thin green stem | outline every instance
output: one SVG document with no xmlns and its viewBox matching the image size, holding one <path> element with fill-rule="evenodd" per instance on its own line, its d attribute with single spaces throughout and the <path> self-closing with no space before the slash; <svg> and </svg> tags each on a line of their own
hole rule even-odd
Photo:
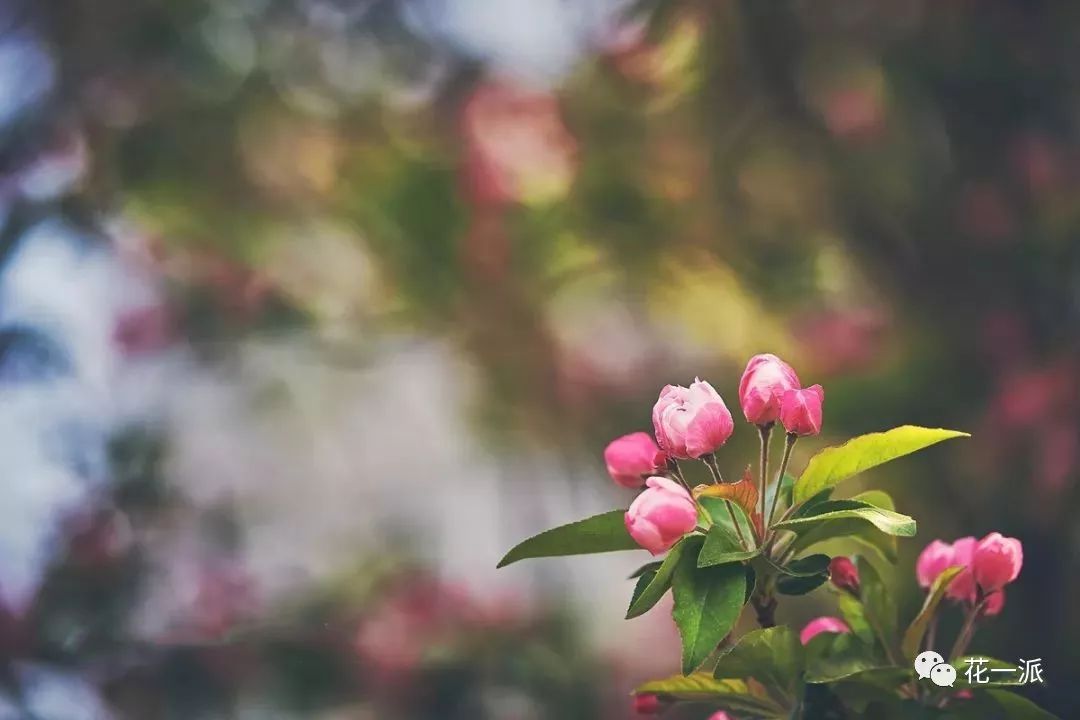
<svg viewBox="0 0 1080 720">
<path fill-rule="evenodd" d="M 675 477 L 686 490 L 690 493 L 693 499 L 693 494 L 692 490 L 687 483 L 678 463 L 674 458 L 669 458 L 668 463 L 669 468 Z M 694 498 L 695 505 L 697 503 L 696 498 Z"/>
<path fill-rule="evenodd" d="M 793 449 L 798 438 L 799 437 L 791 432 L 786 435 L 784 452 L 776 480 L 776 486 L 769 513 L 768 520 L 764 522 L 767 528 L 771 527 L 772 523 L 772 519 L 775 514 L 778 500 L 781 493 L 781 488 L 783 480 Z"/>
<path fill-rule="evenodd" d="M 768 473 L 769 453 L 769 448 L 772 430 L 775 423 L 770 422 L 758 426 L 760 442 L 759 479 L 760 513 L 761 512 L 763 527 L 763 532 L 768 526 L 765 522 L 765 502 Z"/>
<path fill-rule="evenodd" d="M 750 545 L 747 541 L 730 500 L 725 499 L 724 502 L 743 549 L 749 549 Z M 704 464 L 708 467 L 713 479 L 715 485 L 723 483 L 723 479 L 718 467 L 714 453 L 702 457 Z"/>
<path fill-rule="evenodd" d="M 980 600 L 973 605 L 967 613 L 964 623 L 950 652 L 949 659 L 951 661 L 956 660 L 965 652 L 973 637 L 977 620 L 984 603 Z"/>
</svg>

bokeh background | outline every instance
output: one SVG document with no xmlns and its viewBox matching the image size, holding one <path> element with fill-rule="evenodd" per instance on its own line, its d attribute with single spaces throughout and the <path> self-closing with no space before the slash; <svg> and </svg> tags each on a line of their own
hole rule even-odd
<svg viewBox="0 0 1080 720">
<path fill-rule="evenodd" d="M 1064 718 L 1080 714 L 1080 523 L 1080 5 L 1039 0 L 141 0 L 0 0 L 0 718 L 50 720 L 261 718 L 319 720 L 629 718 L 633 683 L 677 671 L 677 639 L 665 608 L 633 621 L 621 621 L 639 554 L 532 562 L 495 572 L 501 552 L 530 533 L 630 501 L 605 475 L 599 456 L 610 437 L 645 428 L 659 387 L 705 376 L 735 405 L 735 387 L 748 355 L 775 351 L 826 388 L 826 434 L 800 446 L 797 468 L 815 447 L 904 423 L 963 428 L 975 435 L 874 474 L 921 526 L 896 571 L 902 611 L 915 613 L 912 559 L 928 540 L 1001 531 L 1025 542 L 1025 567 L 1001 617 L 979 635 L 973 649 L 1009 660 L 1041 658 L 1049 684 L 1031 695 Z M 757 435 L 744 424 L 720 459 L 727 475 L 754 457 Z M 780 611 L 793 624 L 829 610 L 827 592 Z"/>
</svg>

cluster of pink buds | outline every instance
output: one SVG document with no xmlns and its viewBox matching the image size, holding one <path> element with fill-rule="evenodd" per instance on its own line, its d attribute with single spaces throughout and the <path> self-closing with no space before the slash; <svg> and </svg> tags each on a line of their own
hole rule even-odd
<svg viewBox="0 0 1080 720">
<path fill-rule="evenodd" d="M 992 532 L 980 540 L 973 537 L 960 538 L 951 544 L 938 540 L 933 541 L 921 552 L 916 565 L 916 576 L 921 587 L 928 589 L 945 569 L 956 566 L 964 568 L 951 582 L 946 594 L 951 599 L 972 608 L 977 608 L 982 615 L 991 616 L 998 614 L 1005 604 L 1004 587 L 1018 578 L 1023 562 L 1022 542 L 1015 538 L 1006 537 L 997 532 Z"/>
<path fill-rule="evenodd" d="M 701 459 L 714 470 L 714 453 L 726 444 L 735 429 L 732 415 L 720 394 L 707 381 L 696 379 L 689 387 L 670 385 L 663 388 L 652 412 L 654 438 L 643 432 L 635 432 L 616 439 L 609 444 L 604 453 L 607 470 L 617 484 L 631 488 L 646 487 L 626 512 L 626 526 L 631 536 L 644 548 L 656 555 L 667 550 L 696 526 L 697 512 L 694 500 L 686 486 L 672 479 L 669 472 L 677 460 Z M 750 358 L 739 384 L 739 400 L 745 418 L 766 434 L 778 422 L 784 427 L 790 446 L 797 437 L 817 434 L 821 431 L 824 393 L 820 385 L 802 388 L 794 369 L 774 355 L 764 354 Z"/>
</svg>

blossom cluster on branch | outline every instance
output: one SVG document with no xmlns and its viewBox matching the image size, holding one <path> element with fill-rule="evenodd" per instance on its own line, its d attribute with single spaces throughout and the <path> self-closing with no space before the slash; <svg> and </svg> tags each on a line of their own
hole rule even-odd
<svg viewBox="0 0 1080 720">
<path fill-rule="evenodd" d="M 705 704 L 716 710 L 711 719 L 861 717 L 944 709 L 959 717 L 1017 716 L 1050 717 L 1003 682 L 955 687 L 939 681 L 955 678 L 978 623 L 1002 611 L 1005 585 L 1017 579 L 1022 565 L 1022 543 L 995 532 L 980 540 L 965 537 L 949 545 L 935 539 L 920 555 L 915 576 L 927 593 L 922 609 L 903 629 L 892 593 L 877 567 L 897 560 L 897 538 L 915 536 L 915 520 L 896 511 L 892 498 L 881 490 L 867 490 L 845 499 L 834 494 L 846 479 L 898 458 L 967 433 L 907 425 L 861 436 L 814 454 L 797 477 L 787 471 L 798 439 L 821 433 L 824 392 L 820 385 L 803 387 L 795 369 L 773 354 L 751 357 L 738 385 L 741 412 L 760 437 L 758 468 L 731 482 L 722 476 L 718 456 L 735 430 L 735 422 L 721 394 L 707 380 L 663 387 L 652 411 L 653 436 L 639 431 L 614 439 L 603 452 L 611 480 L 623 487 L 642 490 L 626 510 L 615 510 L 547 531 L 517 544 L 502 560 L 499 567 L 524 559 L 644 548 L 656 558 L 634 573 L 635 585 L 626 615 L 629 620 L 650 610 L 670 591 L 673 597 L 672 616 L 682 639 L 681 675 L 642 684 L 634 693 L 634 708 L 641 714 L 660 714 L 681 703 Z M 775 621 L 781 597 L 804 595 L 823 587 L 834 593 L 840 617 L 818 617 L 797 633 Z M 936 683 L 917 673 L 917 658 L 929 653 L 936 666 L 947 661 L 934 649 L 943 599 L 962 608 L 965 620 L 948 656 L 949 669 L 936 671 Z M 820 548 L 829 541 L 848 541 L 864 551 L 854 557 L 826 555 Z M 735 626 L 746 606 L 752 607 L 760 628 L 735 639 Z M 702 462 L 713 482 L 690 486 L 687 462 Z M 778 425 L 783 431 L 783 452 L 775 473 L 770 468 L 771 440 Z"/>
</svg>

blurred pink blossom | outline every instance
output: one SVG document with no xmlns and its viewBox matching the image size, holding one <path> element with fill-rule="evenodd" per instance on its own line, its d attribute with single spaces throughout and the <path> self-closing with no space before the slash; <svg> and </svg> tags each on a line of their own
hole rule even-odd
<svg viewBox="0 0 1080 720">
<path fill-rule="evenodd" d="M 800 633 L 800 642 L 804 645 L 808 644 L 813 638 L 822 633 L 847 633 L 851 632 L 850 627 L 842 620 L 836 617 L 822 616 L 810 621 L 804 627 Z"/>
<path fill-rule="evenodd" d="M 461 130 L 464 141 L 465 178 L 470 199 L 478 205 L 500 205 L 510 202 L 548 201 L 564 194 L 572 181 L 577 168 L 577 143 L 563 122 L 556 98 L 548 92 L 529 88 L 506 79 L 486 81 L 476 88 L 466 101 L 461 114 Z"/>
</svg>

